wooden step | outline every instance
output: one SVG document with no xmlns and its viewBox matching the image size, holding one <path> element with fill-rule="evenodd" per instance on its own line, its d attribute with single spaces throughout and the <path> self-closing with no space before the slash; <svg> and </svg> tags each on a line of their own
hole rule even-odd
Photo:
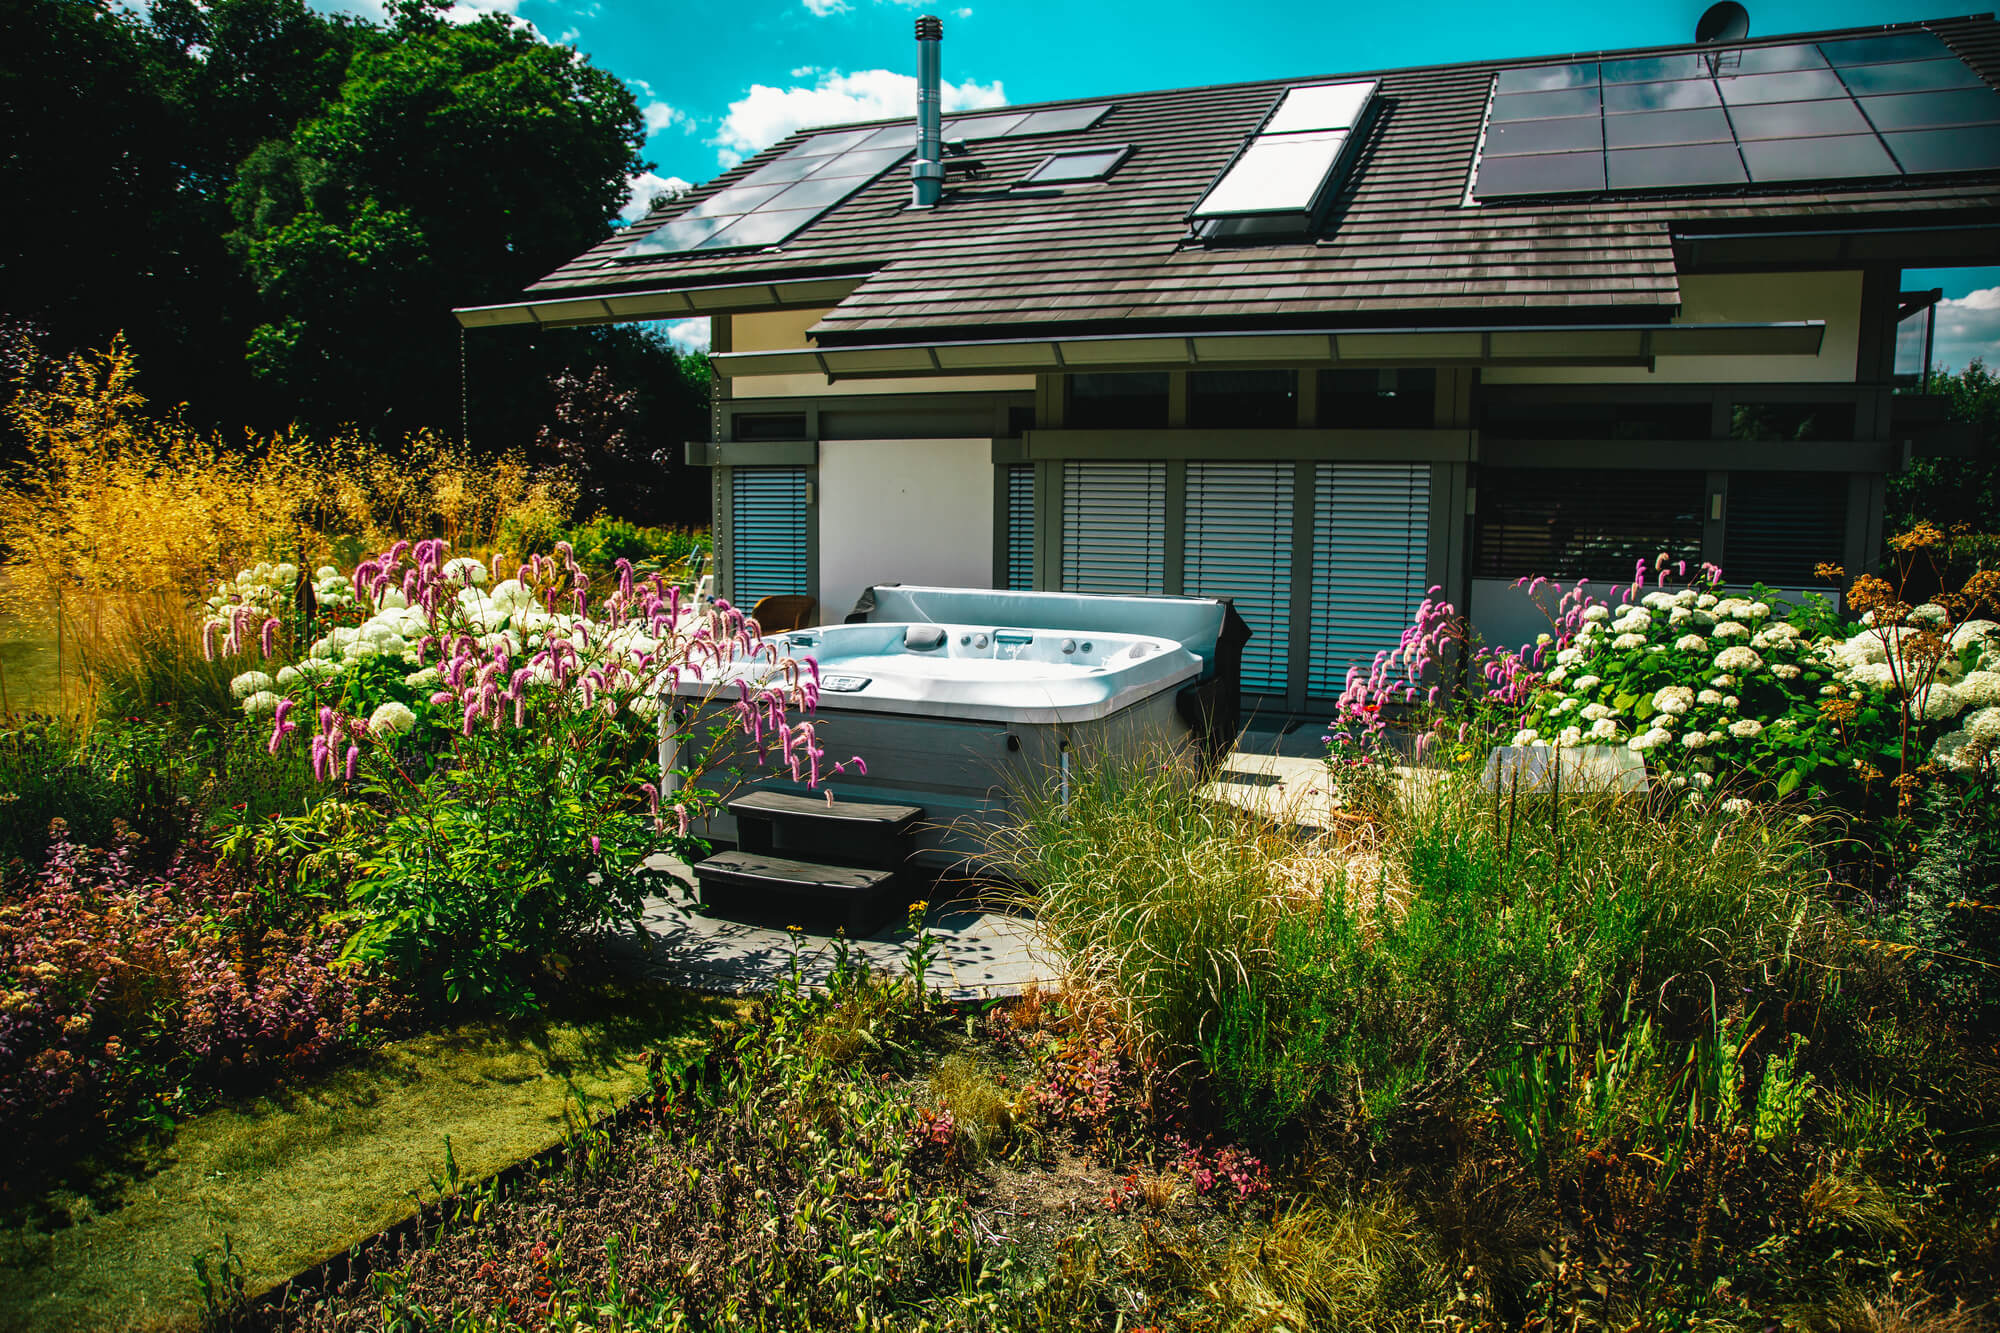
<svg viewBox="0 0 2000 1333">
<path fill-rule="evenodd" d="M 923 808 L 914 806 L 886 803 L 835 800 L 775 791 L 756 791 L 729 801 L 726 808 L 739 820 L 794 821 L 864 825 L 899 835 L 923 816 Z"/>
<path fill-rule="evenodd" d="M 714 855 L 693 867 L 703 904 L 717 909 L 767 913 L 788 899 L 836 909 L 832 914 L 844 919 L 850 938 L 862 938 L 883 924 L 896 876 L 895 870 L 847 866 L 800 860 L 758 852 L 741 850 Z"/>
</svg>

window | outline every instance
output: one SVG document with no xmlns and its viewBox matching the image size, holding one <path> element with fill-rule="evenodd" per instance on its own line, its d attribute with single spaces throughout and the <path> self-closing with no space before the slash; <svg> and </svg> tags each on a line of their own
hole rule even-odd
<svg viewBox="0 0 2000 1333">
<path fill-rule="evenodd" d="M 1313 475 L 1312 589 L 1308 657 L 1309 694 L 1322 698 L 1340 694 L 1351 668 L 1367 672 L 1377 652 L 1396 648 L 1425 595 L 1428 546 L 1430 470 L 1429 465 L 1317 463 Z"/>
<path fill-rule="evenodd" d="M 744 414 L 733 417 L 731 423 L 732 438 L 739 442 L 780 441 L 798 441 L 806 438 L 806 416 L 802 413 Z"/>
<path fill-rule="evenodd" d="M 808 593 L 806 474 L 805 467 L 741 467 L 733 469 L 730 542 L 732 602 L 749 611 L 762 596 Z"/>
<path fill-rule="evenodd" d="M 1074 183 L 1101 180 L 1113 173 L 1131 151 L 1129 146 L 1120 145 L 1098 149 L 1083 149 L 1057 153 L 1045 159 L 1021 179 L 1021 184 L 1045 185 Z"/>
<path fill-rule="evenodd" d="M 1343 174 L 1342 169 L 1374 103 L 1377 86 L 1373 80 L 1288 88 L 1270 115 L 1189 214 L 1196 234 L 1205 241 L 1247 240 L 1263 236 L 1298 235 L 1308 231 Z"/>
<path fill-rule="evenodd" d="M 1711 438 L 1711 408 L 1708 402 L 1533 401 L 1488 398 L 1481 406 L 1480 421 L 1481 432 L 1496 438 L 1523 440 L 1698 440 Z"/>
<path fill-rule="evenodd" d="M 1062 513 L 1062 591 L 1117 594 L 1157 594 L 1163 591 L 1165 560 L 1165 464 L 1160 462 L 1069 462 L 1064 463 Z"/>
<path fill-rule="evenodd" d="M 1852 440 L 1855 435 L 1856 410 L 1854 402 L 1814 403 L 1765 402 L 1732 404 L 1730 439 L 1746 441 L 1787 441 Z"/>
<path fill-rule="evenodd" d="M 1189 373 L 1188 425 L 1198 427 L 1241 427 L 1258 428 L 1291 427 L 1297 424 L 1296 375 L 1289 371 L 1196 371 Z"/>
<path fill-rule="evenodd" d="M 1661 553 L 1693 565 L 1701 558 L 1705 474 L 1694 471 L 1676 471 L 1483 468 L 1476 479 L 1474 577 L 1509 580 L 1532 575 L 1614 582 L 1631 581 L 1638 561 L 1650 563 Z"/>
<path fill-rule="evenodd" d="M 1325 370 L 1318 373 L 1317 426 L 1327 429 L 1406 428 L 1428 429 L 1434 425 L 1436 372 L 1430 369 L 1388 369 L 1380 370 Z"/>
<path fill-rule="evenodd" d="M 1240 672 L 1244 692 L 1281 695 L 1287 686 L 1290 633 L 1294 464 L 1190 462 L 1186 468 L 1183 591 L 1191 595 L 1230 598 L 1254 635 L 1243 649 Z"/>
<path fill-rule="evenodd" d="M 1813 569 L 1821 562 L 1840 563 L 1844 560 L 1848 477 L 1840 473 L 1737 473 L 1730 476 L 1722 562 L 1726 577 L 1733 587 L 1759 582 L 1782 588 L 1822 586 Z"/>
<path fill-rule="evenodd" d="M 1130 429 L 1163 427 L 1167 424 L 1168 376 L 1166 372 L 1090 373 L 1069 376 L 1066 426 L 1077 429 Z"/>
<path fill-rule="evenodd" d="M 1031 463 L 1008 464 L 1004 470 L 1006 540 L 1005 563 L 1006 587 L 1010 590 L 1034 590 L 1034 526 L 1035 466 Z"/>
</svg>

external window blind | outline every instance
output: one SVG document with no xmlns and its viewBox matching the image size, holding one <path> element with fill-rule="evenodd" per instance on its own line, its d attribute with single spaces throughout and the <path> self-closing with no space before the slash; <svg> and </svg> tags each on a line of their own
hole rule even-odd
<svg viewBox="0 0 2000 1333">
<path fill-rule="evenodd" d="M 1164 590 L 1165 464 L 1158 462 L 1068 462 L 1064 465 L 1062 560 L 1062 590 L 1092 593 L 1157 594 Z"/>
<path fill-rule="evenodd" d="M 740 467 L 732 470 L 731 537 L 733 602 L 748 611 L 760 597 L 772 595 L 808 593 L 805 467 Z"/>
<path fill-rule="evenodd" d="M 1005 468 L 1006 522 L 1006 587 L 1010 590 L 1034 590 L 1034 464 L 1010 464 Z"/>
<path fill-rule="evenodd" d="M 1236 609 L 1255 634 L 1242 652 L 1242 687 L 1246 692 L 1280 694 L 1287 688 L 1292 551 L 1293 465 L 1265 463 L 1230 464 L 1194 462 L 1187 465 L 1183 589 L 1189 594 L 1233 599 Z"/>
<path fill-rule="evenodd" d="M 1730 475 L 1722 563 L 1726 580 L 1735 587 L 1761 582 L 1777 587 L 1795 588 L 1821 586 L 1827 582 L 1814 576 L 1814 567 L 1821 562 L 1842 563 L 1849 477 L 1841 473 L 1737 473 Z"/>
<path fill-rule="evenodd" d="M 1378 651 L 1396 647 L 1424 597 L 1428 539 L 1430 470 L 1426 465 L 1352 464 L 1320 463 L 1315 467 L 1311 641 L 1308 654 L 1309 693 L 1323 698 L 1341 692 L 1351 666 L 1367 669 Z"/>
<path fill-rule="evenodd" d="M 1705 476 L 1695 471 L 1536 469 L 1482 469 L 1476 480 L 1475 578 L 1512 579 L 1526 576 L 1630 582 L 1639 559 L 1651 564 L 1662 553 L 1692 565 L 1700 561 Z"/>
</svg>

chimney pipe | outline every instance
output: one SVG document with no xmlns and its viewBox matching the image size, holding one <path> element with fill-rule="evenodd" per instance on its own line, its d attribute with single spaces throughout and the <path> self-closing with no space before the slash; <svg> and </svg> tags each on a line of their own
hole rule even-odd
<svg viewBox="0 0 2000 1333">
<path fill-rule="evenodd" d="M 913 207 L 927 208 L 936 204 L 942 193 L 944 170 L 942 162 L 940 61 L 942 23 L 936 16 L 925 15 L 916 19 L 915 32 L 918 45 L 918 98 L 917 117 L 918 139 L 915 159 L 911 167 Z"/>
</svg>

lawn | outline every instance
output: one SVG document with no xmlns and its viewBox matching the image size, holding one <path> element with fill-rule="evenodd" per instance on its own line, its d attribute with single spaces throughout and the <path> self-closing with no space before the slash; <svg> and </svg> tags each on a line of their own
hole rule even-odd
<svg viewBox="0 0 2000 1333">
<path fill-rule="evenodd" d="M 242 1266 L 243 1287 L 253 1296 L 405 1219 L 447 1179 L 446 1143 L 460 1181 L 474 1183 L 559 1143 L 572 1123 L 599 1119 L 649 1088 L 648 1057 L 657 1052 L 668 1068 L 735 1012 L 730 1004 L 663 990 L 609 989 L 590 999 L 592 1012 L 520 1022 L 472 1021 L 385 1043 L 336 1068 L 197 1115 L 169 1131 L 128 1140 L 107 1160 L 78 1163 L 65 1181 L 15 1209 L 0 1237 L 0 1327 L 36 1331 L 190 1327 L 203 1309 L 192 1262 L 200 1254 L 218 1258 L 225 1238 Z"/>
</svg>

